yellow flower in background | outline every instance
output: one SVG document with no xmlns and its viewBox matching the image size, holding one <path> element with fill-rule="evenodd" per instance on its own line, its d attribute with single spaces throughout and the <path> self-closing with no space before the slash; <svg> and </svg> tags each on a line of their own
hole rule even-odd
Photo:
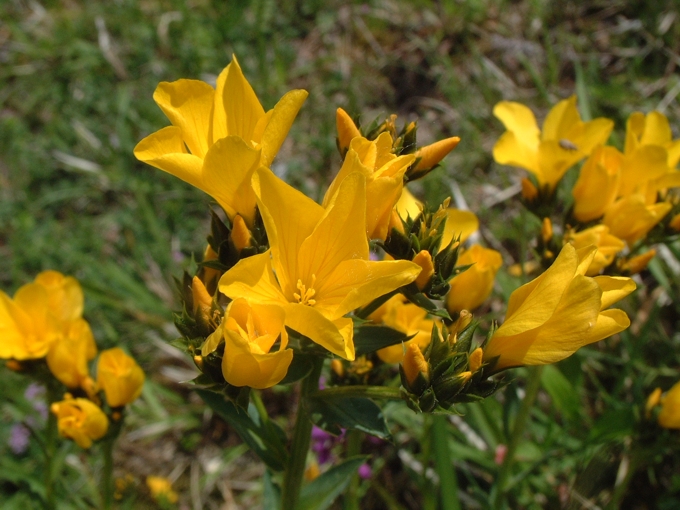
<svg viewBox="0 0 680 510">
<path fill-rule="evenodd" d="M 494 250 L 485 248 L 479 245 L 473 245 L 470 249 L 466 250 L 459 256 L 457 266 L 473 265 L 463 272 L 450 280 L 450 290 L 446 298 L 446 308 L 451 313 L 457 313 L 463 310 L 474 310 L 484 302 L 492 292 L 496 274 L 502 265 L 502 258 L 500 253 Z"/>
<path fill-rule="evenodd" d="M 92 332 L 88 323 L 83 318 L 71 321 L 64 336 L 60 338 L 51 345 L 46 357 L 47 365 L 54 376 L 67 387 L 73 389 L 84 386 L 82 385 L 89 377 L 88 363 L 97 355 L 97 349 Z"/>
<path fill-rule="evenodd" d="M 368 318 L 375 323 L 384 325 L 413 337 L 408 341 L 378 350 L 377 354 L 382 361 L 388 363 L 400 363 L 403 359 L 405 350 L 410 343 L 415 343 L 423 350 L 429 345 L 434 321 L 428 318 L 425 310 L 416 305 L 409 302 L 401 295 L 396 295 L 391 298 L 372 313 Z"/>
<path fill-rule="evenodd" d="M 217 349 L 223 338 L 226 344 L 222 361 L 222 371 L 225 379 L 229 384 L 240 387 L 247 386 L 258 389 L 269 388 L 279 383 L 285 376 L 293 358 L 293 350 L 287 349 L 288 335 L 284 327 L 285 313 L 281 306 L 268 304 L 249 304 L 245 299 L 237 298 L 230 304 L 219 327 L 206 341 L 200 352 L 204 356 Z M 275 342 L 280 339 L 280 343 L 277 351 L 272 351 Z"/>
<path fill-rule="evenodd" d="M 339 189 L 344 179 L 349 175 L 358 172 L 366 178 L 366 230 L 370 239 L 386 239 L 392 210 L 402 194 L 404 174 L 415 159 L 414 155 L 395 156 L 392 152 L 392 137 L 389 133 L 385 132 L 380 134 L 374 142 L 362 137 L 352 138 L 349 151 L 345 157 L 342 167 L 327 191 L 322 206 L 327 207 Z"/>
<path fill-rule="evenodd" d="M 51 409 L 52 413 L 56 415 L 57 419 L 59 434 L 63 437 L 72 439 L 82 448 L 88 449 L 93 442 L 103 437 L 107 432 L 109 423 L 108 419 L 102 410 L 95 404 L 89 400 L 82 398 L 68 398 L 62 401 L 52 404 Z"/>
<path fill-rule="evenodd" d="M 590 154 L 595 147 L 605 143 L 613 128 L 613 123 L 610 119 L 600 118 L 587 122 L 583 122 L 576 108 L 576 95 L 561 101 L 551 109 L 544 122 L 542 132 L 538 127 L 534 114 L 529 108 L 519 103 L 504 101 L 497 104 L 492 112 L 504 125 L 507 130 L 496 143 L 493 150 L 494 158 L 498 163 L 521 167 L 534 174 L 541 186 L 547 185 L 552 190 L 568 169 L 582 159 Z"/>
<path fill-rule="evenodd" d="M 657 418 L 659 425 L 665 428 L 674 429 L 680 429 L 680 382 L 674 385 L 665 395 L 660 398 L 661 410 Z"/>
<path fill-rule="evenodd" d="M 600 271 L 612 263 L 617 253 L 621 252 L 626 246 L 625 242 L 615 236 L 610 234 L 608 226 L 602 225 L 596 225 L 596 226 L 577 232 L 573 230 L 568 230 L 564 237 L 564 241 L 571 244 L 578 250 L 594 245 L 597 249 L 590 266 L 586 272 L 586 276 L 593 276 L 600 273 Z"/>
<path fill-rule="evenodd" d="M 110 407 L 119 407 L 130 403 L 137 399 L 142 391 L 146 375 L 133 358 L 129 356 L 120 348 L 113 348 L 101 352 L 97 365 L 97 386 L 105 392 L 107 402 Z"/>
<path fill-rule="evenodd" d="M 47 292 L 51 312 L 59 322 L 66 323 L 81 318 L 84 306 L 84 296 L 80 284 L 75 278 L 64 275 L 56 271 L 48 270 L 37 275 L 34 282 L 45 288 Z"/>
<path fill-rule="evenodd" d="M 242 297 L 253 303 L 282 305 L 286 313 L 285 324 L 340 357 L 351 360 L 355 357 L 352 320 L 345 315 L 381 296 L 415 280 L 422 268 L 409 261 L 370 261 L 368 241 L 366 235 L 366 184 L 363 175 L 356 172 L 345 177 L 336 192 L 324 208 L 273 175 L 269 170 L 261 168 L 254 173 L 253 184 L 271 247 L 267 252 L 243 259 L 221 277 L 218 290 L 232 299 Z"/>
<path fill-rule="evenodd" d="M 579 250 L 567 243 L 563 248 L 551 267 L 537 278 L 514 291 L 509 299 L 505 321 L 495 332 L 484 348 L 484 362 L 495 362 L 494 371 L 525 365 L 537 365 L 554 363 L 567 357 L 583 346 L 603 339 L 627 328 L 631 324 L 625 312 L 617 309 L 605 310 L 610 306 L 635 290 L 635 284 L 630 278 L 601 276 L 592 278 L 584 276 L 595 255 L 595 246 Z"/>
<path fill-rule="evenodd" d="M 170 480 L 164 477 L 152 476 L 147 476 L 146 483 L 153 498 L 157 501 L 165 500 L 172 504 L 176 503 L 178 500 L 178 495 L 172 488 L 172 484 Z"/>
<path fill-rule="evenodd" d="M 62 326 L 52 314 L 52 306 L 47 290 L 41 285 L 37 283 L 29 283 L 19 288 L 12 299 L 0 290 L 0 358 L 21 360 L 41 358 L 47 354 L 52 343 L 59 339 L 63 333 Z"/>
<path fill-rule="evenodd" d="M 260 165 L 271 165 L 307 95 L 305 90 L 293 90 L 284 95 L 272 110 L 265 112 L 252 88 L 243 75 L 235 55 L 232 61 L 217 77 L 216 89 L 201 81 L 184 79 L 173 82 L 159 83 L 153 98 L 173 124 L 146 137 L 135 147 L 134 154 L 139 160 L 172 174 L 211 195 L 224 209 L 231 220 L 238 214 L 251 226 L 255 213 L 255 199 L 250 183 L 252 172 Z"/>
<path fill-rule="evenodd" d="M 664 202 L 648 205 L 643 195 L 635 194 L 620 199 L 613 203 L 607 210 L 601 222 L 609 228 L 611 234 L 627 242 L 630 247 L 637 241 L 645 237 L 651 229 L 661 221 L 672 208 L 670 203 Z"/>
<path fill-rule="evenodd" d="M 587 222 L 602 217 L 608 208 L 615 200 L 618 195 L 623 156 L 616 148 L 607 146 L 599 146 L 592 153 L 580 170 L 579 177 L 571 192 L 574 198 L 574 206 L 573 213 L 575 218 L 582 222 Z"/>
<path fill-rule="evenodd" d="M 680 139 L 673 140 L 670 125 L 666 116 L 660 112 L 656 111 L 652 111 L 646 115 L 641 112 L 635 112 L 630 115 L 627 121 L 627 126 L 624 153 L 629 154 L 644 146 L 656 145 L 665 148 L 668 156 L 667 163 L 669 168 L 674 169 L 680 160 Z"/>
</svg>

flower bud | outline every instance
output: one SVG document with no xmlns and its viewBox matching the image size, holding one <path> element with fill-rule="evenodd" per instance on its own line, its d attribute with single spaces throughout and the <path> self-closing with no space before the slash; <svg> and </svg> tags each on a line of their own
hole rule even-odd
<svg viewBox="0 0 680 510">
<path fill-rule="evenodd" d="M 192 281 L 193 311 L 194 317 L 198 322 L 199 320 L 207 324 L 210 322 L 212 303 L 212 298 L 205 287 L 202 281 L 196 276 L 194 276 Z"/>
<path fill-rule="evenodd" d="M 675 214 L 669 223 L 669 227 L 676 231 L 680 232 L 680 214 Z"/>
<path fill-rule="evenodd" d="M 407 382 L 410 386 L 415 386 L 420 375 L 423 378 L 425 382 L 429 382 L 429 366 L 417 344 L 411 343 L 408 346 L 402 362 L 403 371 Z"/>
<path fill-rule="evenodd" d="M 163 477 L 151 476 L 147 476 L 146 481 L 147 486 L 154 500 L 159 501 L 166 501 L 166 503 L 175 504 L 178 500 L 178 494 L 172 489 L 172 485 L 169 479 Z"/>
<path fill-rule="evenodd" d="M 89 325 L 85 320 L 79 319 L 71 322 L 65 335 L 52 344 L 46 358 L 47 364 L 53 375 L 67 387 L 72 389 L 81 387 L 89 376 L 88 363 L 97 355 L 97 350 L 93 335 Z"/>
<path fill-rule="evenodd" d="M 477 347 L 469 356 L 469 368 L 470 372 L 475 372 L 481 368 L 483 360 L 483 350 L 481 347 Z"/>
<path fill-rule="evenodd" d="M 642 254 L 627 260 L 622 264 L 621 269 L 625 274 L 633 275 L 645 270 L 650 261 L 653 259 L 656 254 L 656 249 L 651 249 L 646 252 Z"/>
<path fill-rule="evenodd" d="M 420 273 L 415 282 L 419 290 L 421 291 L 426 288 L 431 279 L 434 274 L 434 266 L 431 254 L 426 250 L 422 250 L 413 258 L 413 262 L 422 268 Z"/>
<path fill-rule="evenodd" d="M 645 414 L 647 418 L 650 418 L 652 410 L 658 405 L 660 405 L 662 392 L 661 388 L 657 388 L 648 396 L 645 406 Z"/>
<path fill-rule="evenodd" d="M 139 397 L 142 391 L 145 378 L 144 373 L 137 363 L 120 348 L 114 348 L 103 351 L 100 355 L 97 366 L 97 385 L 104 390 L 109 407 L 120 407 L 130 403 Z"/>
<path fill-rule="evenodd" d="M 51 410 L 57 417 L 58 430 L 61 436 L 72 439 L 82 448 L 89 448 L 92 444 L 92 442 L 101 438 L 105 435 L 108 429 L 108 419 L 101 409 L 94 403 L 86 399 L 81 398 L 73 399 L 68 396 L 64 401 L 52 403 Z"/>
<path fill-rule="evenodd" d="M 674 429 L 680 429 L 680 383 L 676 383 L 661 399 L 661 410 L 657 418 L 659 425 L 665 428 Z"/>
<path fill-rule="evenodd" d="M 553 234 L 553 230 L 552 223 L 550 218 L 545 217 L 542 222 L 541 234 L 544 244 L 548 244 L 552 240 Z"/>
<path fill-rule="evenodd" d="M 433 168 L 447 155 L 457 146 L 460 141 L 460 137 L 452 137 L 438 141 L 432 144 L 419 148 L 415 153 L 417 163 L 415 169 L 415 171 L 431 170 Z"/>
<path fill-rule="evenodd" d="M 534 184 L 527 178 L 522 178 L 521 183 L 521 193 L 524 199 L 529 203 L 533 202 L 538 196 L 538 190 Z"/>
<path fill-rule="evenodd" d="M 240 215 L 236 215 L 233 220 L 232 228 L 230 236 L 235 247 L 238 252 L 251 245 L 251 233 L 242 217 Z"/>
</svg>

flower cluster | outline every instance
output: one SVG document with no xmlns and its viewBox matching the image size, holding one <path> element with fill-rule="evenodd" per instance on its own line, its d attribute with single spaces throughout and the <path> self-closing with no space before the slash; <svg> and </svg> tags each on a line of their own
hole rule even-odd
<svg viewBox="0 0 680 510">
<path fill-rule="evenodd" d="M 154 98 L 173 124 L 140 141 L 134 153 L 141 160 L 177 176 L 212 195 L 225 212 L 214 212 L 205 256 L 195 277 L 186 274 L 179 285 L 184 308 L 176 317 L 183 344 L 202 373 L 195 382 L 246 406 L 250 388 L 262 389 L 303 378 L 309 371 L 309 358 L 331 358 L 331 381 L 335 386 L 388 383 L 381 369 L 400 362 L 403 398 L 416 410 L 452 409 L 453 404 L 487 397 L 500 386 L 488 376 L 515 366 L 557 362 L 580 347 L 625 329 L 629 323 L 623 311 L 606 309 L 635 288 L 629 278 L 589 277 L 585 274 L 598 253 L 595 247 L 575 248 L 567 243 L 548 271 L 512 294 L 504 325 L 491 331 L 482 346 L 474 346 L 473 335 L 478 324 L 469 312 L 483 304 L 493 290 L 495 276 L 502 264 L 501 254 L 480 245 L 466 245 L 466 240 L 480 226 L 475 214 L 449 207 L 449 199 L 433 209 L 415 199 L 406 184 L 427 174 L 460 142 L 457 136 L 418 148 L 415 121 L 397 128 L 395 115 L 362 127 L 340 108 L 336 116 L 341 167 L 319 204 L 277 177 L 269 168 L 307 93 L 291 90 L 266 114 L 235 60 L 217 78 L 216 88 L 190 79 L 159 85 Z M 546 190 L 552 190 L 567 169 L 605 142 L 612 128 L 611 121 L 581 122 L 573 99 L 561 104 L 546 122 L 542 142 L 537 128 L 521 124 L 535 122 L 529 111 L 512 103 L 496 108 L 510 129 L 497 148 L 497 158 L 516 163 L 523 153 L 531 162 L 526 164 Z"/>
<path fill-rule="evenodd" d="M 8 366 L 27 374 L 46 384 L 53 385 L 54 378 L 69 391 L 62 402 L 51 402 L 51 410 L 58 418 L 60 435 L 73 439 L 79 446 L 86 448 L 106 434 L 110 420 L 101 408 L 100 390 L 104 394 L 108 407 L 112 410 L 124 407 L 140 395 L 145 377 L 141 367 L 119 347 L 100 352 L 96 364 L 96 380 L 90 376 L 89 363 L 97 357 L 98 352 L 90 326 L 83 316 L 84 296 L 78 280 L 55 271 L 43 271 L 33 281 L 19 288 L 12 299 L 0 290 L 0 358 L 8 360 Z"/>
<path fill-rule="evenodd" d="M 511 102 L 500 102 L 494 109 L 494 113 L 504 124 L 507 130 L 494 146 L 494 157 L 498 163 L 523 167 L 531 173 L 534 180 L 523 179 L 522 192 L 528 208 L 543 220 L 545 227 L 538 247 L 545 266 L 552 261 L 563 244 L 569 243 L 578 249 L 593 245 L 599 249 L 586 273 L 592 276 L 605 271 L 618 274 L 632 274 L 644 269 L 655 253 L 653 248 L 638 254 L 647 246 L 676 234 L 680 216 L 668 214 L 678 206 L 669 189 L 680 186 L 680 174 L 676 168 L 680 159 L 680 140 L 673 140 L 668 120 L 662 113 L 654 111 L 646 115 L 636 111 L 628 119 L 623 151 L 605 144 L 614 126 L 613 121 L 602 118 L 583 123 L 576 107 L 576 97 L 572 96 L 554 106 L 545 120 L 542 132 L 538 129 L 534 115 L 526 106 Z M 567 170 L 585 158 L 572 191 L 573 205 L 563 219 L 559 237 L 553 237 L 552 226 L 556 212 L 564 208 L 558 205 L 555 190 Z"/>
</svg>

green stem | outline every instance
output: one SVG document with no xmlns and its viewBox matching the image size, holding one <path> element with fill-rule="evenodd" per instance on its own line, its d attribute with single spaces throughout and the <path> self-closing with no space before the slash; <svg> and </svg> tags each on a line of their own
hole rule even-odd
<svg viewBox="0 0 680 510">
<path fill-rule="evenodd" d="M 114 492 L 114 469 L 113 452 L 115 443 L 122 430 L 124 422 L 124 415 L 121 409 L 121 415 L 119 419 L 111 422 L 107 435 L 101 443 L 101 449 L 104 462 L 101 481 L 103 506 L 104 510 L 112 509 Z"/>
<path fill-rule="evenodd" d="M 56 454 L 57 439 L 58 435 L 57 418 L 55 414 L 51 411 L 52 404 L 60 400 L 60 387 L 51 381 L 46 384 L 46 399 L 48 414 L 44 444 L 45 463 L 44 470 L 45 496 L 45 508 L 48 510 L 54 510 L 56 506 L 54 491 L 54 482 L 55 478 L 54 467 L 54 461 Z"/>
<path fill-rule="evenodd" d="M 307 456 L 311 440 L 312 423 L 304 402 L 307 397 L 318 390 L 319 380 L 323 364 L 323 360 L 317 360 L 310 374 L 301 382 L 301 391 L 291 445 L 288 465 L 284 475 L 281 499 L 281 509 L 294 510 L 298 502 Z"/>
<path fill-rule="evenodd" d="M 344 510 L 360 510 L 358 493 L 359 485 L 359 480 L 358 473 L 355 473 L 352 477 L 350 481 L 344 501 Z M 347 459 L 358 455 L 361 453 L 361 443 L 364 435 L 358 430 L 349 430 L 347 436 Z"/>
<path fill-rule="evenodd" d="M 645 451 L 641 452 L 638 450 L 630 453 L 629 458 L 629 463 L 627 467 L 627 471 L 624 478 L 619 485 L 614 488 L 614 492 L 611 501 L 607 506 L 607 510 L 615 510 L 621 507 L 621 503 L 628 490 L 629 485 L 632 478 L 636 471 L 638 470 L 642 456 L 649 453 Z"/>
<path fill-rule="evenodd" d="M 371 386 L 363 386 L 357 385 L 355 386 L 340 386 L 328 388 L 314 392 L 308 396 L 315 398 L 323 398 L 325 399 L 359 397 L 392 400 L 402 400 L 399 388 L 393 387 Z"/>
<path fill-rule="evenodd" d="M 529 377 L 527 383 L 525 396 L 519 409 L 514 422 L 512 433 L 502 465 L 501 465 L 496 479 L 495 490 L 495 495 L 493 499 L 493 508 L 499 510 L 504 507 L 506 492 L 506 487 L 518 445 L 523 436 L 526 424 L 528 420 L 539 389 L 543 370 L 542 366 L 529 367 Z"/>
<path fill-rule="evenodd" d="M 460 504 L 458 496 L 458 483 L 454 465 L 450 453 L 447 429 L 447 418 L 443 415 L 434 415 L 432 418 L 432 431 L 433 453 L 436 469 L 439 476 L 440 484 L 441 510 L 460 510 Z"/>
</svg>

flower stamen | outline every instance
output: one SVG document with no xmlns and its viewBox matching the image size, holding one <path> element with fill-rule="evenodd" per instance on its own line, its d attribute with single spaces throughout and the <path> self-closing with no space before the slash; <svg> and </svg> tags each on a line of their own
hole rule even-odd
<svg viewBox="0 0 680 510">
<path fill-rule="evenodd" d="M 298 279 L 297 284 L 297 289 L 301 292 L 292 294 L 300 304 L 312 306 L 316 305 L 316 300 L 312 299 L 315 295 L 315 291 L 313 288 L 315 283 L 316 277 L 313 273 L 312 276 L 312 280 L 311 284 L 308 289 L 307 286 L 303 284 L 301 279 Z"/>
</svg>

